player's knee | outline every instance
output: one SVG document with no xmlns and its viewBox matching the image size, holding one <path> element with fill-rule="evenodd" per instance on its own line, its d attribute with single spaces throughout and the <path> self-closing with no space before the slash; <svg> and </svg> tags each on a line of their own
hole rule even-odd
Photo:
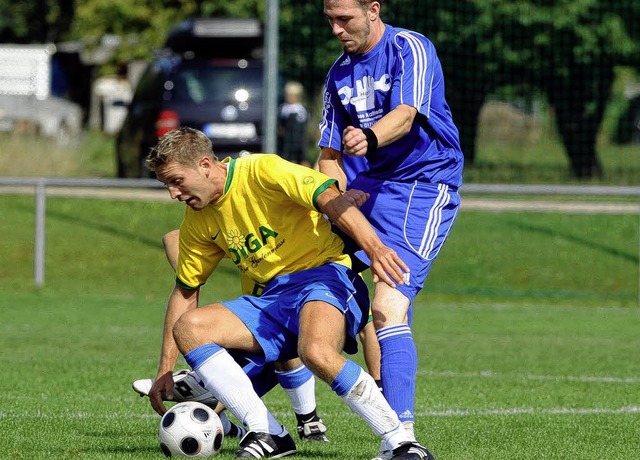
<svg viewBox="0 0 640 460">
<path fill-rule="evenodd" d="M 331 347 L 316 343 L 309 343 L 307 344 L 301 344 L 298 351 L 301 359 L 305 365 L 315 372 L 321 372 L 329 367 L 330 365 L 336 358 L 337 353 Z"/>
<path fill-rule="evenodd" d="M 175 323 L 172 330 L 174 339 L 179 349 L 181 350 L 192 348 L 194 344 L 198 344 L 199 331 L 203 329 L 204 325 L 198 310 L 194 310 L 188 311 L 181 315 Z"/>
</svg>

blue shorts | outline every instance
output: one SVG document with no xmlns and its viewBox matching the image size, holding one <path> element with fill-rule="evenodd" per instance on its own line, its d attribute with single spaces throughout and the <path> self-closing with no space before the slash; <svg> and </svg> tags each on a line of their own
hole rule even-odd
<svg viewBox="0 0 640 460">
<path fill-rule="evenodd" d="M 297 341 L 299 330 L 299 312 L 307 302 L 318 300 L 331 304 L 345 315 L 347 326 L 347 338 L 344 351 L 350 354 L 357 353 L 357 334 L 364 327 L 368 320 L 370 304 L 367 285 L 358 274 L 343 265 L 331 263 L 322 266 L 286 275 L 279 276 L 267 283 L 260 297 L 246 296 L 222 303 L 244 322 L 263 349 L 264 356 L 241 354 L 247 359 L 258 365 L 270 362 L 281 362 L 298 356 Z"/>
<path fill-rule="evenodd" d="M 457 190 L 444 184 L 436 184 L 417 182 L 406 183 L 376 180 L 361 174 L 354 179 L 349 188 L 358 189 L 369 193 L 370 197 L 360 209 L 376 230 L 384 244 L 395 250 L 410 269 L 410 284 L 398 285 L 398 289 L 412 302 L 423 287 L 431 267 L 448 236 L 457 216 L 460 203 L 460 196 Z M 370 262 L 368 256 L 360 249 L 354 253 L 367 266 Z"/>
</svg>

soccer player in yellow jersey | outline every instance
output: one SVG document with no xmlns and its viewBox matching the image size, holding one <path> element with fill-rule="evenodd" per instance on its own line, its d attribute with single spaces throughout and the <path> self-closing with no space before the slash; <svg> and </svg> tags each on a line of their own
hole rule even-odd
<svg viewBox="0 0 640 460">
<path fill-rule="evenodd" d="M 419 459 L 411 453 L 414 443 L 370 376 L 340 352 L 355 353 L 357 334 L 367 322 L 369 303 L 366 284 L 350 267 L 350 258 L 342 253 L 343 244 L 323 214 L 354 239 L 369 256 L 374 278 L 393 286 L 403 283 L 407 267 L 394 251 L 385 246 L 359 210 L 341 195 L 334 180 L 323 174 L 288 162 L 275 155 L 260 154 L 220 161 L 214 156 L 210 140 L 201 132 L 191 128 L 178 128 L 162 137 L 147 159 L 147 165 L 167 187 L 171 197 L 188 205 L 180 229 L 180 247 L 175 286 L 167 305 L 160 359 L 156 379 L 149 393 L 152 406 L 160 415 L 165 412 L 163 397 L 173 386 L 172 372 L 179 352 L 205 385 L 249 430 L 240 443 L 236 458 L 279 458 L 296 453 L 295 443 L 284 427 L 278 423 L 255 392 L 249 379 L 232 356 L 240 355 L 256 363 L 283 362 L 297 356 L 321 379 L 394 450 L 394 459 Z M 198 291 L 225 255 L 231 259 L 243 275 L 265 286 L 260 296 L 242 296 L 237 299 L 198 307 Z"/>
</svg>

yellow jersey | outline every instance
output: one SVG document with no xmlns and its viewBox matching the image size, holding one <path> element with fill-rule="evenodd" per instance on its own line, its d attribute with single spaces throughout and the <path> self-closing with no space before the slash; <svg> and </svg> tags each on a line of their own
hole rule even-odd
<svg viewBox="0 0 640 460">
<path fill-rule="evenodd" d="M 180 229 L 180 248 L 177 272 L 177 284 L 188 289 L 195 289 L 204 284 L 223 257 L 229 257 L 238 268 L 242 276 L 243 293 L 258 295 L 253 286 L 262 285 L 277 276 L 300 271 L 333 262 L 351 267 L 350 258 L 343 253 L 344 245 L 340 237 L 331 231 L 331 224 L 317 208 L 317 196 L 329 187 L 337 187 L 336 181 L 321 173 L 306 167 L 291 163 L 274 154 L 255 154 L 235 159 L 226 158 L 223 162 L 229 165 L 223 196 L 199 211 L 187 207 Z"/>
</svg>

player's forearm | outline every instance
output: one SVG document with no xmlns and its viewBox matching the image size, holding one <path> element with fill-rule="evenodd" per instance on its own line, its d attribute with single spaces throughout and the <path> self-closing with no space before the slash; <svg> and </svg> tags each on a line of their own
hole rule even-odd
<svg viewBox="0 0 640 460">
<path fill-rule="evenodd" d="M 341 153 L 333 149 L 327 148 L 322 148 L 320 155 L 317 162 L 318 170 L 323 173 L 332 178 L 338 180 L 339 186 L 342 191 L 346 190 L 346 176 L 342 162 Z"/>
<path fill-rule="evenodd" d="M 324 213 L 343 231 L 348 235 L 366 252 L 370 259 L 370 268 L 372 272 L 374 281 L 381 280 L 393 288 L 397 287 L 395 283 L 404 284 L 404 275 L 409 271 L 408 267 L 392 249 L 384 245 L 373 228 L 361 212 L 334 188 L 330 188 L 319 194 L 318 201 L 319 209 Z"/>
<path fill-rule="evenodd" d="M 379 120 L 369 128 L 360 129 L 350 125 L 344 129 L 342 136 L 343 152 L 348 155 L 355 156 L 363 156 L 400 139 L 407 134 L 410 130 L 417 112 L 416 109 L 407 105 L 400 105 Z"/>
<path fill-rule="evenodd" d="M 378 141 L 378 147 L 382 147 L 390 144 L 400 139 L 410 131 L 417 112 L 415 108 L 407 105 L 400 105 L 387 114 L 375 123 L 371 128 L 375 134 Z"/>
<path fill-rule="evenodd" d="M 157 377 L 173 370 L 179 354 L 179 351 L 173 336 L 173 327 L 181 315 L 188 310 L 197 307 L 197 294 L 195 293 L 185 298 L 184 291 L 177 287 L 173 291 L 170 297 L 164 319 L 163 336 L 160 357 L 157 374 Z"/>
<path fill-rule="evenodd" d="M 333 189 L 328 189 L 319 196 L 318 203 L 322 212 L 343 231 L 353 239 L 367 254 L 371 254 L 384 246 L 375 231 L 366 218 L 360 211 L 345 198 L 341 196 Z"/>
</svg>

